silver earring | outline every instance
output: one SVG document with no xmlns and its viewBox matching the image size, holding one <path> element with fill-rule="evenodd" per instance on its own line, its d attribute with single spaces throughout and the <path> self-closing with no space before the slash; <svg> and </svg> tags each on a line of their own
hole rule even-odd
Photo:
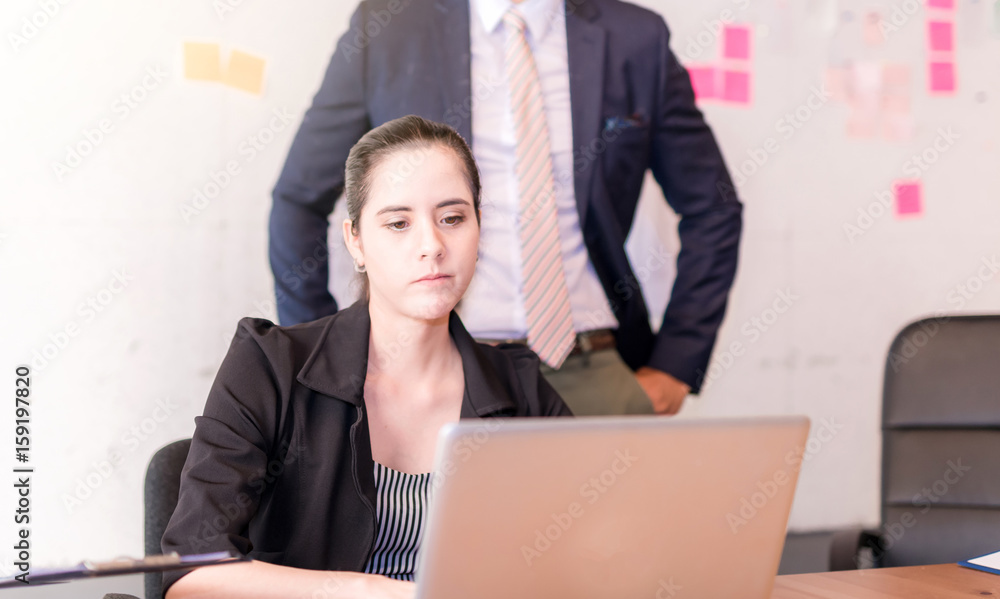
<svg viewBox="0 0 1000 599">
<path fill-rule="evenodd" d="M 362 265 L 359 265 L 358 261 L 355 258 L 354 263 L 354 268 L 356 272 L 361 273 L 365 273 L 366 271 L 366 267 Z"/>
</svg>

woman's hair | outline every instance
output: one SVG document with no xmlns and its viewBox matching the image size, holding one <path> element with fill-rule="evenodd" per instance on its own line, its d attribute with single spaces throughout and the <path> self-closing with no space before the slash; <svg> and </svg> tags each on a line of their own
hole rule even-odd
<svg viewBox="0 0 1000 599">
<path fill-rule="evenodd" d="M 448 126 L 413 115 L 409 115 L 388 122 L 369 131 L 350 149 L 345 168 L 345 194 L 348 212 L 353 227 L 357 232 L 361 212 L 369 198 L 375 170 L 388 156 L 397 151 L 427 148 L 438 145 L 452 150 L 464 166 L 466 181 L 470 189 L 478 223 L 480 203 L 481 187 L 478 169 L 469 146 L 455 130 Z M 414 170 L 420 167 L 421 160 L 411 165 Z"/>
<path fill-rule="evenodd" d="M 451 127 L 413 115 L 409 115 L 385 123 L 367 132 L 351 149 L 346 162 L 344 195 L 346 199 L 348 214 L 354 234 L 358 233 L 361 213 L 369 198 L 376 169 L 394 152 L 405 150 L 427 149 L 436 146 L 450 149 L 463 165 L 466 182 L 471 192 L 477 223 L 480 219 L 481 184 L 478 168 L 470 148 L 463 138 Z M 367 275 L 362 275 L 362 289 L 364 298 L 368 296 L 368 286 Z M 421 167 L 422 159 L 408 166 L 414 170 Z M 396 176 L 405 177 L 407 173 L 399 172 Z"/>
</svg>

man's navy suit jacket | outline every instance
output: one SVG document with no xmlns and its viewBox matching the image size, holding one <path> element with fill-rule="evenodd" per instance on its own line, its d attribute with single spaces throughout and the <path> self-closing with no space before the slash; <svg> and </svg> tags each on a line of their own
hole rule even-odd
<svg viewBox="0 0 1000 599">
<path fill-rule="evenodd" d="M 574 187 L 585 244 L 618 322 L 617 347 L 625 362 L 634 369 L 647 365 L 675 376 L 699 391 L 736 270 L 743 212 L 715 140 L 695 103 L 689 77 L 669 48 L 669 31 L 659 14 L 617 0 L 565 0 L 574 154 Z M 270 260 L 275 279 L 279 319 L 285 325 L 316 319 L 339 309 L 328 289 L 327 220 L 344 187 L 344 167 L 349 150 L 369 129 L 409 113 L 449 124 L 471 143 L 472 86 L 470 67 L 470 0 L 362 0 L 334 53 L 323 82 L 303 120 L 275 189 L 270 224 Z M 651 169 L 671 207 L 680 215 L 677 273 L 660 332 L 652 334 L 640 286 L 624 250 L 646 170 Z M 656 268 L 638 271 L 656 277 Z"/>
</svg>

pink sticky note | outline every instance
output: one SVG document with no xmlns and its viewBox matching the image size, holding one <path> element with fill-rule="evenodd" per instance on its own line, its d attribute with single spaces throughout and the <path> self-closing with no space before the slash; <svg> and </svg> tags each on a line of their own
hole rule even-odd
<svg viewBox="0 0 1000 599">
<path fill-rule="evenodd" d="M 751 35 L 749 26 L 741 25 L 726 25 L 724 29 L 723 48 L 723 58 L 727 59 L 746 60 L 750 60 L 750 55 Z"/>
<path fill-rule="evenodd" d="M 954 24 L 948 21 L 928 21 L 928 43 L 931 51 L 940 52 L 952 52 L 954 48 L 953 38 Z"/>
<path fill-rule="evenodd" d="M 715 81 L 716 79 L 716 68 L 711 66 L 689 66 L 688 70 L 695 95 L 696 100 L 708 99 L 717 97 Z"/>
<path fill-rule="evenodd" d="M 914 216 L 923 213 L 922 198 L 922 187 L 920 181 L 912 180 L 914 181 L 896 181 L 893 186 L 896 200 L 895 208 L 897 217 Z"/>
<path fill-rule="evenodd" d="M 722 99 L 729 102 L 744 104 L 750 104 L 750 82 L 751 76 L 749 72 L 739 71 L 727 70 L 723 72 L 723 80 Z"/>
<path fill-rule="evenodd" d="M 930 8 L 935 8 L 947 10 L 954 10 L 954 0 L 927 0 L 927 6 Z"/>
<path fill-rule="evenodd" d="M 955 65 L 951 62 L 930 62 L 928 65 L 929 88 L 932 93 L 952 93 L 956 90 L 955 71 Z"/>
</svg>

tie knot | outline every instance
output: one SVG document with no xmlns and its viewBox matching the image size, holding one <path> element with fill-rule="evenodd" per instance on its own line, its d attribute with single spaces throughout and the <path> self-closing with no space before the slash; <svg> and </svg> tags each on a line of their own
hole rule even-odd
<svg viewBox="0 0 1000 599">
<path fill-rule="evenodd" d="M 503 20 L 506 26 L 510 27 L 518 33 L 523 34 L 526 28 L 526 23 L 523 17 L 517 9 L 511 7 L 504 15 Z"/>
</svg>

